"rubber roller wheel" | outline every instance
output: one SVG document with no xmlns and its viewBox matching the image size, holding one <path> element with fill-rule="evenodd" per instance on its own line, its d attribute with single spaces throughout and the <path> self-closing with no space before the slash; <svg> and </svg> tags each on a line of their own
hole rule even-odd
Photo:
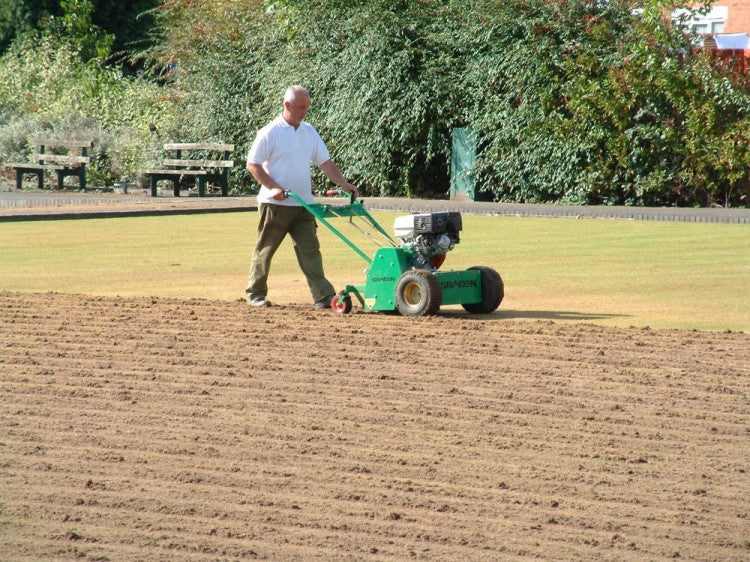
<svg viewBox="0 0 750 562">
<path fill-rule="evenodd" d="M 481 293 L 481 302 L 469 304 L 461 304 L 466 311 L 476 314 L 487 314 L 496 310 L 499 306 L 504 296 L 504 285 L 499 273 L 490 267 L 482 266 L 474 266 L 467 269 L 476 270 L 480 271 Z"/>
<path fill-rule="evenodd" d="M 398 280 L 395 292 L 397 308 L 402 315 L 409 316 L 423 316 L 437 313 L 442 302 L 442 288 L 438 280 L 431 272 L 424 270 L 410 270 L 402 274 Z"/>
</svg>

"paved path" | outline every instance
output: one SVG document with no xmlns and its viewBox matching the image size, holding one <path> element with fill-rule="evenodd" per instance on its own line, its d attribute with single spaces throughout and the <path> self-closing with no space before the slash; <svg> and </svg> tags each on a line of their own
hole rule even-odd
<svg viewBox="0 0 750 562">
<path fill-rule="evenodd" d="M 19 190 L 0 191 L 0 222 L 9 221 L 112 217 L 123 216 L 142 216 L 160 214 L 184 214 L 214 212 L 233 212 L 257 210 L 255 196 L 218 197 L 170 196 L 151 197 L 145 192 L 122 194 L 96 194 L 71 191 L 62 192 Z M 594 218 L 750 224 L 750 209 L 656 208 L 503 203 L 370 197 L 364 199 L 365 206 L 372 210 L 388 210 L 408 212 L 421 212 L 453 210 L 468 214 L 485 214 L 507 216 L 522 216 L 572 218 Z"/>
</svg>

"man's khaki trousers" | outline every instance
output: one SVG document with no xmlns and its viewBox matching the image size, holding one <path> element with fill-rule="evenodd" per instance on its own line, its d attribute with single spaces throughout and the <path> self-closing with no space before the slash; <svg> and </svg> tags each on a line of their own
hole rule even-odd
<svg viewBox="0 0 750 562">
<path fill-rule="evenodd" d="M 260 217 L 258 229 L 258 236 L 249 272 L 249 281 L 245 294 L 251 299 L 267 296 L 268 290 L 267 281 L 273 256 L 287 234 L 291 237 L 298 262 L 308 282 L 314 302 L 336 293 L 331 283 L 325 278 L 319 241 L 317 235 L 317 225 L 315 219 L 304 207 L 269 204 L 260 204 L 259 210 Z"/>
</svg>

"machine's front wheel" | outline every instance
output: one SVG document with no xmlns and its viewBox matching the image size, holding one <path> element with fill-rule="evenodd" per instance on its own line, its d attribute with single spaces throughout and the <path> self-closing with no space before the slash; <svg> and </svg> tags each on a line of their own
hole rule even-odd
<svg viewBox="0 0 750 562">
<path fill-rule="evenodd" d="M 338 294 L 332 299 L 331 306 L 334 311 L 340 314 L 347 314 L 351 312 L 352 308 L 352 302 L 351 297 L 343 294 Z"/>
<path fill-rule="evenodd" d="M 499 273 L 490 267 L 482 266 L 474 266 L 467 269 L 476 270 L 480 271 L 481 291 L 482 302 L 469 304 L 462 304 L 463 308 L 470 313 L 479 314 L 485 314 L 490 313 L 498 308 L 504 296 L 504 285 Z"/>
<path fill-rule="evenodd" d="M 411 270 L 403 273 L 398 280 L 396 288 L 396 302 L 398 311 L 404 316 L 423 316 L 437 313 L 442 302 L 442 288 L 438 280 L 431 272 L 424 270 Z"/>
</svg>

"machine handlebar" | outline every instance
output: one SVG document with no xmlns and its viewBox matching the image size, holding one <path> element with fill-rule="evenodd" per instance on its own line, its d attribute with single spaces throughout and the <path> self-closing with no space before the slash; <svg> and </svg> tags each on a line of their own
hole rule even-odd
<svg viewBox="0 0 750 562">
<path fill-rule="evenodd" d="M 330 189 L 325 192 L 325 195 L 330 197 L 337 196 L 348 196 L 350 199 L 350 203 L 354 203 L 355 197 L 353 193 L 346 191 L 342 189 Z"/>
<path fill-rule="evenodd" d="M 353 204 L 355 201 L 355 196 L 353 193 L 346 191 L 342 189 L 333 189 L 325 191 L 325 196 L 348 196 L 350 200 L 350 204 Z M 284 190 L 283 194 L 285 199 L 289 197 L 291 192 L 290 190 Z"/>
</svg>

